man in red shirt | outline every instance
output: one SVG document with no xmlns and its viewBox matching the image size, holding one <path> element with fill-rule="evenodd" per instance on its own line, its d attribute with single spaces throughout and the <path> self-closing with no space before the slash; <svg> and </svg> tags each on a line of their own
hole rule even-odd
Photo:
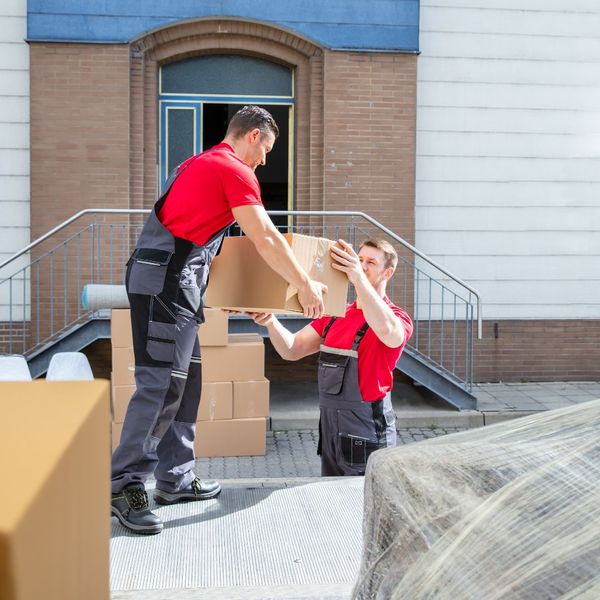
<svg viewBox="0 0 600 600">
<path fill-rule="evenodd" d="M 398 258 L 393 246 L 384 240 L 369 240 L 362 243 L 358 254 L 344 240 L 339 240 L 339 247 L 332 247 L 333 267 L 346 273 L 357 294 L 357 301 L 348 306 L 344 318 L 324 317 L 314 321 L 295 334 L 290 333 L 272 314 L 252 314 L 255 322 L 266 327 L 275 349 L 285 360 L 296 360 L 320 351 L 318 381 L 319 388 L 320 422 L 319 452 L 324 476 L 364 475 L 368 456 L 377 449 L 396 445 L 395 417 L 391 402 L 394 368 L 413 330 L 412 321 L 406 312 L 392 303 L 385 294 L 387 283 L 394 273 Z"/>
<path fill-rule="evenodd" d="M 288 244 L 272 223 L 262 204 L 259 185 L 254 170 L 264 164 L 278 134 L 278 127 L 269 112 L 255 106 L 245 106 L 233 116 L 222 143 L 185 161 L 174 170 L 142 231 L 134 251 L 127 264 L 126 287 L 130 304 L 135 362 L 136 390 L 129 404 L 123 426 L 120 443 L 112 457 L 112 496 L 111 513 L 133 533 L 157 534 L 164 528 L 161 519 L 150 511 L 144 482 L 154 473 L 156 480 L 155 500 L 161 504 L 212 498 L 220 493 L 221 488 L 217 481 L 200 481 L 193 472 L 195 425 L 201 391 L 201 359 L 197 334 L 198 324 L 204 321 L 203 302 L 211 263 L 220 248 L 226 230 L 235 220 L 266 262 L 287 281 L 298 288 L 298 297 L 306 316 L 313 318 L 323 315 L 323 285 L 310 279 L 294 257 Z"/>
</svg>

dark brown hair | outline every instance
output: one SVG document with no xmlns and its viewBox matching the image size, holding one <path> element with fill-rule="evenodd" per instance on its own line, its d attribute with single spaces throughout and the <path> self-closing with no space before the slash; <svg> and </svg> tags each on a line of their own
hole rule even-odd
<svg viewBox="0 0 600 600">
<path fill-rule="evenodd" d="M 239 138 L 254 129 L 258 128 L 262 134 L 271 133 L 277 138 L 279 134 L 279 129 L 272 115 L 266 110 L 255 105 L 246 105 L 235 113 L 228 126 L 226 135 L 231 136 L 235 139 Z"/>
<path fill-rule="evenodd" d="M 384 253 L 385 263 L 385 268 L 392 267 L 395 271 L 398 261 L 398 256 L 396 251 L 392 245 L 388 241 L 381 239 L 369 239 L 362 242 L 359 249 L 365 246 L 375 248 L 380 250 Z"/>
</svg>

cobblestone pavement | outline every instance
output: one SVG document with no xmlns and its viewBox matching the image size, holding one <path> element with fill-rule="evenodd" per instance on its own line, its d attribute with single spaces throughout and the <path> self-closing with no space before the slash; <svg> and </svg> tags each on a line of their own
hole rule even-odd
<svg viewBox="0 0 600 600">
<path fill-rule="evenodd" d="M 320 460 L 316 453 L 319 430 L 313 429 L 302 430 L 268 431 L 266 440 L 267 452 L 266 456 L 248 457 L 225 457 L 196 459 L 196 474 L 202 478 L 212 477 L 218 479 L 314 477 L 320 477 Z M 398 444 L 407 444 L 464 430 L 462 428 L 451 428 L 433 427 L 421 428 L 414 427 L 398 429 Z"/>
</svg>

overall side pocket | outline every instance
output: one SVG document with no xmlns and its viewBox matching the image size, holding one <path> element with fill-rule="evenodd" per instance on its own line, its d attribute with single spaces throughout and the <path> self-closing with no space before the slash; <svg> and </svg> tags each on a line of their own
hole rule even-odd
<svg viewBox="0 0 600 600">
<path fill-rule="evenodd" d="M 173 253 L 167 251 L 154 249 L 140 248 L 133 253 L 129 273 L 128 292 L 134 294 L 157 295 L 163 290 L 168 267 Z"/>
<path fill-rule="evenodd" d="M 146 349 L 151 358 L 157 361 L 163 362 L 172 363 L 175 357 L 175 338 L 176 324 L 165 323 L 154 321 L 149 321 L 148 326 L 148 336 Z"/>
<path fill-rule="evenodd" d="M 318 385 L 320 391 L 328 394 L 337 395 L 341 393 L 343 385 L 345 372 L 348 364 L 349 358 L 348 356 L 321 353 L 318 369 Z"/>
</svg>

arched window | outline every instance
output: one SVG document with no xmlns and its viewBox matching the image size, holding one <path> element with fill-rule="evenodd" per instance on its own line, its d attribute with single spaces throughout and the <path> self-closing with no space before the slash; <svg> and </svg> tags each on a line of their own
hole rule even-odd
<svg viewBox="0 0 600 600">
<path fill-rule="evenodd" d="M 244 104 L 257 104 L 267 109 L 274 117 L 280 130 L 280 135 L 264 167 L 258 167 L 257 172 L 266 209 L 282 210 L 292 208 L 293 144 L 293 120 L 294 98 L 293 71 L 285 66 L 250 56 L 228 54 L 224 55 L 203 55 L 165 64 L 160 68 L 159 97 L 160 123 L 160 185 L 164 183 L 170 171 L 188 157 L 209 148 L 222 140 L 230 117 Z"/>
</svg>

